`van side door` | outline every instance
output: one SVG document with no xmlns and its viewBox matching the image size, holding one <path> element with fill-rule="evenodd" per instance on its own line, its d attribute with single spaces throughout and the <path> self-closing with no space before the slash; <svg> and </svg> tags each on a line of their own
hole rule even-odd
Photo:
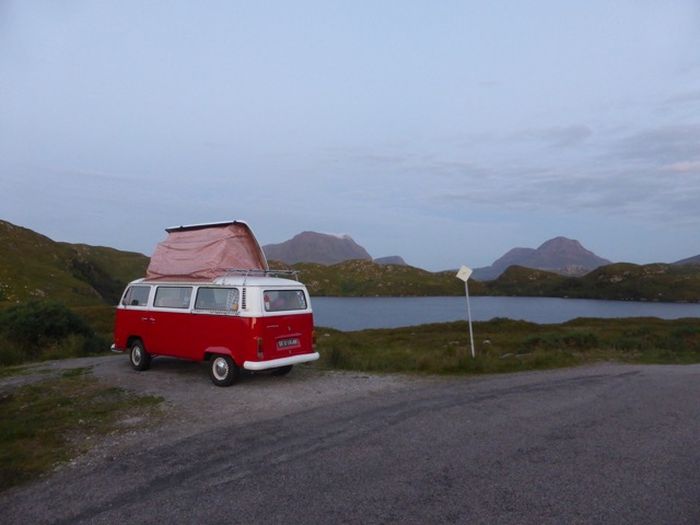
<svg viewBox="0 0 700 525">
<path fill-rule="evenodd" d="M 190 358 L 192 334 L 191 310 L 192 286 L 158 285 L 156 288 L 151 311 L 151 316 L 154 320 L 152 324 L 151 346 L 148 351 L 154 354 Z"/>
</svg>

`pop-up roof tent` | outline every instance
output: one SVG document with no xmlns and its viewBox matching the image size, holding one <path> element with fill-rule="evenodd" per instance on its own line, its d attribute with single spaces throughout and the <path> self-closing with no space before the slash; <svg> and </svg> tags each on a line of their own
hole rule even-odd
<svg viewBox="0 0 700 525">
<path fill-rule="evenodd" d="M 243 221 L 224 222 L 183 226 L 165 228 L 169 236 L 157 245 L 147 270 L 146 278 L 150 280 L 164 279 L 175 280 L 210 280 L 225 275 L 232 270 L 269 270 L 266 257 L 250 227 Z"/>
</svg>

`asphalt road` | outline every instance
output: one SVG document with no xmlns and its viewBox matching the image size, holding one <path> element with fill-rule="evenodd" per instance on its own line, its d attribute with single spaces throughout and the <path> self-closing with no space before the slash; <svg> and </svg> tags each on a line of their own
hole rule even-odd
<svg viewBox="0 0 700 525">
<path fill-rule="evenodd" d="M 40 482 L 13 490 L 0 497 L 3 523 L 397 523 L 408 524 L 451 523 L 532 524 L 561 523 L 700 524 L 700 366 L 647 366 L 599 365 L 593 367 L 472 379 L 466 378 L 408 382 L 406 387 L 345 400 L 335 398 L 327 404 L 268 417 L 262 409 L 257 420 L 240 423 L 227 422 L 181 439 L 150 438 L 94 465 L 65 469 Z"/>
</svg>

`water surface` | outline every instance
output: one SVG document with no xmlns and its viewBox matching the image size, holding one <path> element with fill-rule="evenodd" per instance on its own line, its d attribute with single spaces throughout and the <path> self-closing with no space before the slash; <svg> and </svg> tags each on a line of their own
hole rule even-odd
<svg viewBox="0 0 700 525">
<path fill-rule="evenodd" d="M 616 318 L 633 317 L 656 317 L 666 319 L 673 319 L 685 317 L 700 317 L 700 304 L 658 303 L 577 299 L 516 297 L 471 297 L 472 319 L 476 321 L 488 320 L 497 317 L 525 320 L 538 323 L 558 323 L 580 317 Z M 346 330 L 357 330 L 369 328 L 387 328 L 466 319 L 466 301 L 464 297 L 405 297 L 358 298 L 317 297 L 312 299 L 316 325 Z"/>
</svg>

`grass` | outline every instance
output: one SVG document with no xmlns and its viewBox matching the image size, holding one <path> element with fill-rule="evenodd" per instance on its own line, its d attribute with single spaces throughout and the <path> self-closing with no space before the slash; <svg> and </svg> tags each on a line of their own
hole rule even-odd
<svg viewBox="0 0 700 525">
<path fill-rule="evenodd" d="M 47 368 L 42 368 L 24 365 L 18 366 L 0 366 L 0 379 L 11 377 L 18 377 L 22 376 L 33 375 L 49 374 L 53 371 Z"/>
<path fill-rule="evenodd" d="M 95 437 L 102 436 L 117 430 L 120 419 L 135 412 L 152 415 L 162 399 L 154 396 L 138 396 L 122 389 L 102 384 L 92 377 L 87 368 L 75 368 L 64 371 L 61 376 L 49 378 L 36 383 L 20 387 L 0 396 L 0 491 L 33 479 L 78 455 L 87 451 Z"/>
<path fill-rule="evenodd" d="M 339 369 L 384 372 L 410 372 L 440 374 L 464 374 L 495 373 L 564 367 L 599 361 L 617 361 L 633 363 L 700 363 L 700 319 L 663 320 L 652 318 L 631 319 L 579 319 L 558 325 L 540 325 L 528 322 L 499 319 L 474 324 L 476 359 L 471 358 L 467 324 L 463 322 L 443 323 L 392 329 L 366 330 L 354 332 L 342 332 L 330 329 L 317 328 L 318 349 L 322 356 L 319 365 Z"/>
</svg>

